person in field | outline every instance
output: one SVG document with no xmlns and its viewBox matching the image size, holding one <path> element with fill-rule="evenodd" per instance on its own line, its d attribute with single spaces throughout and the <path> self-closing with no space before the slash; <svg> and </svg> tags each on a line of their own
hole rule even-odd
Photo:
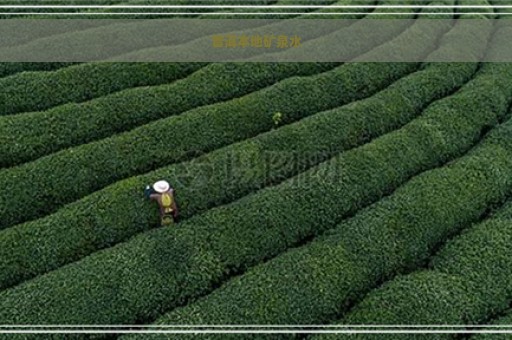
<svg viewBox="0 0 512 340">
<path fill-rule="evenodd" d="M 146 187 L 145 192 L 146 197 L 153 201 L 155 201 L 159 204 L 160 210 L 161 225 L 164 226 L 172 224 L 177 221 L 178 215 L 178 209 L 175 198 L 174 190 L 167 181 L 163 180 L 154 183 L 152 187 L 148 186 Z"/>
</svg>

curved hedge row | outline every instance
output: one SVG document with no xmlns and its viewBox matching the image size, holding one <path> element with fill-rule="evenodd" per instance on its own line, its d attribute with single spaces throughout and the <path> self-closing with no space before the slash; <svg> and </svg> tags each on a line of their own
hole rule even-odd
<svg viewBox="0 0 512 340">
<path fill-rule="evenodd" d="M 0 214 L 0 228 L 24 222 L 52 212 L 64 204 L 71 202 L 120 179 L 138 174 L 174 162 L 179 162 L 271 129 L 274 124 L 272 118 L 278 110 L 284 115 L 282 123 L 286 124 L 317 112 L 345 104 L 372 94 L 417 68 L 416 63 L 389 64 L 359 63 L 346 65 L 313 77 L 288 79 L 268 88 L 228 102 L 198 108 L 183 115 L 154 122 L 123 134 L 72 149 L 68 149 L 21 166 L 0 171 L 0 184 L 7 190 L 0 193 Z M 447 29 L 446 25 L 439 25 L 430 39 L 437 40 L 438 35 Z M 429 46 L 410 46 L 428 53 Z M 324 63 L 319 65 L 306 63 L 310 68 L 331 66 Z M 226 67 L 243 67 L 247 64 L 222 64 Z M 25 200 L 30 202 L 31 210 L 23 209 Z M 21 185 L 21 183 L 32 183 L 31 191 Z M 112 124 L 113 117 L 109 116 L 107 124 Z M 49 193 L 48 188 L 60 188 Z M 291 64 L 277 64 L 278 68 Z M 255 67 L 268 64 L 250 64 Z M 39 145 L 35 140 L 30 146 Z M 297 67 L 297 63 L 292 63 L 290 67 Z M 301 70 L 307 66 L 300 65 Z M 167 136 L 172 136 L 171 142 Z"/>
<path fill-rule="evenodd" d="M 467 81 L 476 70 L 477 64 L 466 63 L 457 65 L 433 64 L 418 72 L 401 79 L 373 97 L 336 109 L 320 113 L 238 144 L 228 146 L 190 162 L 167 167 L 142 176 L 117 183 L 68 206 L 47 217 L 10 228 L 0 233 L 0 258 L 4 259 L 0 266 L 0 289 L 16 284 L 22 280 L 41 274 L 78 259 L 91 252 L 118 243 L 134 234 L 158 225 L 154 209 L 150 209 L 138 189 L 160 178 L 166 178 L 170 180 L 178 194 L 181 216 L 186 218 L 212 207 L 232 201 L 263 187 L 290 177 L 341 152 L 366 142 L 371 139 L 400 127 L 418 115 L 427 104 L 449 93 Z M 79 233 L 75 230 L 77 225 L 88 226 Z"/>
<path fill-rule="evenodd" d="M 44 73 L 38 72 L 26 73 L 0 80 L 0 115 L 10 114 L 27 111 L 37 111 L 46 109 L 69 102 L 79 102 L 102 96 L 128 88 L 132 87 L 163 84 L 185 76 L 202 67 L 206 63 L 87 63 L 75 67 L 67 68 L 51 73 Z M 355 0 L 342 0 L 337 3 L 352 4 Z M 306 35 L 307 39 L 314 38 L 315 33 L 310 36 Z M 19 138 L 23 140 L 23 135 Z"/>
<path fill-rule="evenodd" d="M 512 189 L 512 120 L 495 132 L 467 156 L 445 167 L 425 173 L 413 179 L 390 196 L 363 211 L 306 246 L 292 250 L 234 279 L 208 296 L 168 314 L 157 322 L 163 324 L 246 324 L 316 324 L 327 321 L 346 310 L 350 305 L 364 296 L 367 291 L 383 280 L 400 272 L 420 265 L 429 255 L 433 248 L 464 224 L 478 219 L 488 206 L 505 198 Z M 449 150 L 461 138 L 466 139 L 466 143 L 477 140 L 483 122 L 495 120 L 497 112 L 487 111 L 478 129 L 471 131 L 474 117 L 460 109 L 454 122 L 450 114 L 456 112 L 452 104 L 446 103 L 435 119 L 421 118 L 411 123 L 407 139 L 385 145 L 385 153 L 375 146 L 366 153 L 367 163 L 374 164 L 377 157 L 387 158 L 387 168 L 380 169 L 385 176 L 398 172 L 396 164 L 419 161 L 418 155 L 426 151 L 427 157 L 447 160 L 445 152 L 460 153 L 465 148 Z M 217 254 L 220 263 L 229 263 L 220 247 Z M 353 194 L 341 186 L 339 196 Z M 428 149 L 433 146 L 444 150 L 439 153 Z M 237 242 L 239 247 L 243 243 L 232 237 L 231 242 Z M 239 224 L 238 239 L 244 226 Z M 290 237 L 291 232 L 288 228 L 286 236 Z M 449 122 L 457 126 L 445 126 Z M 380 180 L 377 172 L 375 182 Z"/>
<path fill-rule="evenodd" d="M 188 298 L 208 291 L 228 274 L 254 264 L 278 253 L 299 240 L 315 233 L 384 194 L 426 166 L 436 165 L 462 152 L 478 139 L 483 128 L 496 122 L 496 116 L 502 116 L 512 94 L 500 93 L 508 83 L 509 74 L 502 72 L 480 76 L 457 95 L 431 106 L 438 114 L 417 123 L 399 140 L 390 134 L 360 149 L 356 149 L 280 185 L 259 192 L 228 206 L 215 209 L 179 224 L 178 228 L 163 228 L 150 231 L 116 247 L 93 254 L 78 262 L 0 293 L 0 321 L 4 323 L 56 323 L 124 323 L 152 319 L 161 312 L 183 302 Z M 74 300 L 74 313 L 69 311 L 66 303 Z M 469 100 L 467 106 L 455 109 L 462 100 Z M 11 303 L 16 305 L 16 315 L 9 313 Z M 486 111 L 488 107 L 502 109 L 498 112 Z M 351 169 L 347 172 L 329 171 L 340 169 Z M 421 146 L 414 149 L 414 140 Z M 491 190 L 491 196 L 499 194 Z M 362 229 L 348 228 L 353 231 Z"/>
<path fill-rule="evenodd" d="M 446 244 L 432 260 L 429 269 L 399 277 L 387 283 L 381 288 L 370 293 L 342 322 L 349 324 L 373 323 L 380 324 L 434 324 L 470 325 L 484 322 L 491 315 L 502 312 L 508 308 L 512 299 L 510 284 L 512 280 L 512 255 L 509 250 L 512 239 L 512 207 L 510 203 L 501 213 L 471 228 Z M 510 215 L 505 218 L 503 214 Z"/>
<path fill-rule="evenodd" d="M 5 188 L 0 193 L 0 229 L 42 216 L 120 179 L 149 171 L 155 168 L 193 158 L 210 151 L 272 129 L 274 125 L 272 117 L 278 111 L 283 114 L 283 124 L 287 124 L 320 111 L 330 109 L 373 94 L 416 68 L 415 64 L 392 64 L 362 63 L 346 65 L 316 76 L 289 78 L 271 87 L 228 102 L 198 108 L 186 114 L 154 122 L 125 133 L 93 143 L 71 148 L 20 166 L 0 171 L 0 187 Z M 324 65 L 274 64 L 275 69 L 287 70 L 295 68 L 305 71 L 307 67 L 311 70 L 329 67 Z M 265 78 L 266 72 L 276 74 L 263 64 L 252 64 L 251 76 Z M 243 68 L 247 64 L 237 64 L 230 67 Z M 105 123 L 111 123 L 115 118 L 111 115 Z M 259 67 L 262 72 L 256 71 L 254 67 Z M 153 99 L 155 106 L 159 97 Z M 32 209 L 26 209 L 27 203 Z M 32 183 L 29 188 L 25 183 Z M 217 66 L 225 68 L 230 65 Z"/>
<path fill-rule="evenodd" d="M 69 104 L 43 112 L 28 113 L 9 117 L 0 117 L 0 167 L 7 167 L 23 163 L 65 148 L 97 140 L 157 119 L 177 114 L 195 107 L 229 99 L 240 96 L 272 84 L 292 75 L 306 75 L 327 70 L 339 64 L 329 63 L 319 64 L 312 70 L 303 63 L 279 67 L 274 64 L 255 65 L 251 64 L 244 65 L 218 64 L 211 65 L 204 70 L 174 84 L 157 87 L 133 89 L 127 90 L 82 104 Z M 5 106 L 22 106 L 30 95 L 12 96 L 18 99 L 6 101 Z M 100 67 L 87 64 L 66 72 L 67 77 L 75 79 L 76 72 L 88 68 L 94 70 Z M 184 64 L 189 66 L 167 66 L 167 68 L 187 69 L 198 68 L 203 64 Z M 53 91 L 45 85 L 34 98 L 38 98 L 43 91 Z M 127 68 L 123 62 L 116 69 Z M 61 77 L 57 75 L 52 81 L 46 80 L 47 84 Z M 342 0 L 342 2 L 349 3 L 358 0 Z M 77 131 L 76 126 L 81 126 Z"/>
<path fill-rule="evenodd" d="M 512 238 L 512 204 L 509 203 L 489 218 L 465 231 L 460 235 L 451 240 L 431 259 L 429 269 L 399 277 L 387 283 L 381 288 L 372 292 L 350 313 L 341 322 L 348 324 L 435 324 L 468 325 L 485 322 L 489 317 L 506 309 L 512 301 L 512 293 L 509 288 L 509 284 L 512 280 L 512 256 L 510 252 L 510 242 Z M 509 39 L 511 28 L 499 31 L 495 44 L 500 45 Z M 498 150 L 495 157 L 500 157 L 503 151 Z M 491 171 L 495 172 L 499 170 L 491 167 Z M 511 64 L 500 67 L 512 67 Z M 465 227 L 461 225 L 456 230 Z M 512 125 L 512 121 L 506 125 Z M 509 176 L 505 172 L 503 176 Z"/>
<path fill-rule="evenodd" d="M 186 76 L 203 67 L 206 63 L 87 63 L 65 68 L 52 72 L 27 72 L 0 80 L 0 115 L 16 113 L 26 111 L 38 111 L 66 103 L 83 101 L 102 96 L 128 88 L 132 87 L 165 84 Z M 12 133 L 21 132 L 20 140 L 24 141 L 22 136 L 34 133 L 31 131 L 17 130 L 15 125 Z M 34 121 L 34 127 L 39 127 L 38 120 L 46 115 L 29 115 Z"/>
<path fill-rule="evenodd" d="M 110 136 L 115 133 L 128 130 L 155 120 L 175 115 L 194 108 L 238 97 L 271 85 L 286 78 L 299 75 L 305 76 L 327 71 L 334 68 L 337 64 L 301 63 L 280 64 L 276 63 L 260 64 L 211 64 L 186 78 L 172 84 L 152 87 L 130 89 L 80 104 L 68 104 L 43 112 L 36 112 L 0 118 L 0 166 L 6 167 L 26 162 L 65 148 L 82 144 Z"/>
</svg>

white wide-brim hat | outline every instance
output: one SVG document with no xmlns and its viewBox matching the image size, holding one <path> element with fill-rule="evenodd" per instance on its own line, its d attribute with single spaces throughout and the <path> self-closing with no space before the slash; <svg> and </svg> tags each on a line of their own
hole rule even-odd
<svg viewBox="0 0 512 340">
<path fill-rule="evenodd" d="M 156 182 L 153 186 L 154 190 L 159 193 L 163 193 L 167 192 L 170 188 L 170 184 L 166 181 L 164 180 Z"/>
</svg>

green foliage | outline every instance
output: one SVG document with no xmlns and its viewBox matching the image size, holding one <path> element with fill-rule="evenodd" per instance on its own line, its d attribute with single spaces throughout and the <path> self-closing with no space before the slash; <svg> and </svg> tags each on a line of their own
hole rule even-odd
<svg viewBox="0 0 512 340">
<path fill-rule="evenodd" d="M 332 69 L 337 64 L 303 63 L 242 64 L 226 63 L 224 64 L 213 64 L 202 69 L 183 80 L 167 85 L 129 89 L 104 97 L 80 104 L 68 104 L 45 111 L 5 117 L 0 117 L 0 166 L 8 166 L 25 162 L 62 149 L 107 137 L 118 132 L 125 131 L 152 121 L 171 116 L 202 106 L 244 95 L 275 83 L 285 78 L 300 75 L 309 75 Z M 183 64 L 185 69 L 199 68 L 193 64 Z M 165 125 L 159 122 L 153 125 Z M 207 111 L 203 107 L 202 112 Z"/>
<path fill-rule="evenodd" d="M 270 85 L 293 75 L 308 75 L 330 69 L 336 65 L 329 62 L 314 66 L 307 66 L 303 63 L 293 63 L 292 65 L 266 64 L 220 64 L 212 65 L 182 81 L 172 85 L 148 88 L 131 89 L 109 96 L 81 104 L 69 104 L 46 111 L 8 117 L 0 118 L 0 167 L 8 167 L 26 162 L 62 149 L 100 139 L 154 120 L 174 115 L 196 107 L 235 98 Z M 14 95 L 5 105 L 9 106 L 30 105 L 25 103 L 27 95 Z M 350 49 L 350 53 L 356 54 L 364 52 L 369 47 L 359 44 Z M 386 40 L 396 32 L 381 32 L 379 39 Z M 304 34 L 302 38 L 314 38 L 320 33 L 314 29 L 311 34 Z M 188 53 L 189 49 L 186 44 L 180 47 Z M 286 23 L 282 22 L 281 29 L 285 29 Z M 348 3 L 360 0 L 343 0 Z M 179 47 L 173 46 L 173 52 Z"/>
<path fill-rule="evenodd" d="M 5 324 L 16 323 L 124 323 L 151 319 L 191 297 L 204 294 L 227 275 L 241 271 L 281 252 L 297 242 L 333 226 L 337 221 L 379 198 L 421 170 L 460 155 L 479 139 L 482 128 L 496 123 L 497 118 L 504 115 L 512 93 L 512 85 L 509 81 L 511 67 L 497 67 L 480 75 L 456 95 L 432 105 L 423 119 L 418 119 L 399 132 L 387 135 L 370 144 L 343 154 L 279 185 L 265 189 L 229 205 L 214 209 L 180 223 L 179 227 L 155 229 L 107 250 L 93 254 L 80 261 L 0 293 L 0 322 Z M 459 219 L 469 220 L 491 201 L 499 199 L 512 184 L 503 173 L 512 173 L 510 157 L 491 158 L 498 147 L 505 151 L 512 151 L 511 143 L 497 134 L 469 157 L 445 169 L 419 177 L 390 198 L 339 227 L 330 242 L 335 245 L 339 242 L 348 247 L 347 251 L 335 251 L 341 255 L 316 257 L 308 268 L 315 268 L 316 275 L 327 277 L 339 275 L 350 289 L 335 290 L 345 292 L 364 291 L 363 282 L 367 287 L 406 261 L 417 261 L 423 255 L 415 251 L 437 242 L 443 231 L 454 227 L 452 212 L 457 210 Z M 290 284 L 297 287 L 298 281 L 293 276 L 301 261 L 286 261 L 286 275 L 271 271 L 268 266 L 258 269 L 264 282 L 273 282 L 276 294 L 260 294 L 264 287 L 258 284 L 239 286 L 255 293 L 226 296 L 222 305 L 215 305 L 213 315 L 221 317 L 220 306 L 226 306 L 225 313 L 255 303 L 259 308 L 246 308 L 242 314 L 258 323 L 259 317 L 279 323 L 287 316 L 284 310 L 295 311 L 283 301 L 251 300 L 265 297 L 280 297 L 278 284 L 286 284 L 291 303 L 308 307 L 309 313 L 292 312 L 294 316 L 315 317 L 314 306 L 325 306 L 325 299 L 307 303 L 308 290 L 289 290 Z M 341 270 L 341 262 L 336 267 L 336 273 L 321 274 L 321 263 L 340 261 L 352 251 L 360 255 L 358 265 L 350 270 Z M 412 236 L 404 231 L 412 231 L 417 247 L 404 247 L 404 242 L 395 242 L 402 234 L 408 241 Z M 400 228 L 409 216 L 427 217 L 409 221 L 408 228 Z M 453 190 L 455 177 L 463 190 L 463 194 Z M 431 234 L 425 225 L 438 227 L 438 233 Z M 275 313 L 266 307 L 282 307 L 283 313 Z M 337 308 L 341 305 L 341 296 L 331 303 Z M 458 107 L 461 98 L 468 98 L 467 104 Z M 312 277 L 317 286 L 326 284 Z M 488 166 L 500 170 L 488 173 Z M 436 196 L 436 205 L 427 204 Z M 72 312 L 68 307 L 71 299 L 74 307 Z M 295 291 L 302 299 L 292 298 Z M 461 180 L 461 171 L 469 174 Z M 489 173 L 483 182 L 479 176 Z M 385 224 L 382 217 L 391 214 Z M 233 298 L 237 300 L 234 304 L 228 303 Z M 487 195 L 474 195 L 484 191 Z M 398 219 L 400 212 L 406 215 Z"/>
<path fill-rule="evenodd" d="M 417 68 L 419 64 L 345 66 L 311 78 L 292 78 L 270 88 L 239 99 L 194 110 L 182 116 L 165 119 L 109 139 L 64 151 L 15 168 L 0 171 L 0 182 L 7 194 L 0 194 L 0 228 L 43 215 L 119 179 L 170 163 L 202 155 L 196 159 L 122 181 L 68 206 L 51 216 L 0 231 L 0 288 L 12 285 L 79 259 L 84 259 L 0 293 L 0 324 L 45 323 L 104 324 L 145 322 L 211 291 L 229 277 L 258 265 L 205 297 L 165 315 L 159 323 L 230 323 L 315 324 L 334 319 L 379 283 L 423 264 L 438 246 L 512 192 L 512 120 L 495 130 L 466 156 L 442 168 L 422 174 L 377 203 L 334 227 L 339 221 L 381 198 L 423 170 L 442 165 L 466 152 L 503 118 L 512 100 L 512 64 L 486 65 L 476 78 L 451 97 L 432 103 L 420 118 L 416 118 L 424 106 L 464 84 L 478 65 L 472 64 L 431 64 L 369 99 L 312 115 L 373 93 Z M 370 295 L 347 319 L 369 323 L 375 320 L 396 323 L 418 320 L 478 322 L 499 310 L 503 312 L 512 296 L 509 271 L 495 272 L 512 266 L 505 246 L 512 240 L 506 209 L 492 219 L 449 243 L 432 262 L 433 269 L 398 278 Z M 144 185 L 162 177 L 174 179 L 185 221 L 176 226 L 146 231 L 157 224 L 154 206 L 141 196 Z M 193 215 L 303 172 L 277 186 L 265 188 L 228 205 Z M 307 246 L 288 251 L 267 263 L 259 264 L 329 229 Z M 236 144 L 228 145 L 279 126 L 280 120 L 289 125 Z M 90 253 L 115 244 L 141 231 L 146 232 L 103 252 Z M 371 143 L 325 160 L 386 133 Z M 228 165 L 226 172 L 208 166 Z M 386 308 L 391 298 L 399 301 L 391 308 Z M 166 135 L 173 134 L 171 151 Z M 282 155 L 293 144 L 293 153 Z M 14 200 L 19 206 L 3 204 Z M 315 64 L 310 74 L 319 72 Z"/>
<path fill-rule="evenodd" d="M 381 288 L 372 292 L 345 317 L 341 322 L 345 324 L 436 324 L 467 325 L 485 323 L 493 316 L 506 310 L 512 301 L 512 292 L 509 287 L 512 277 L 512 257 L 510 253 L 510 245 L 512 241 L 512 204 L 508 203 L 497 212 L 492 212 L 489 218 L 465 230 L 456 237 L 447 242 L 431 260 L 428 268 L 405 276 L 396 277 Z M 486 170 L 474 178 L 480 181 L 479 186 L 487 182 L 490 177 L 501 176 L 504 181 L 510 181 L 511 176 L 508 171 L 501 173 L 499 166 L 495 166 L 492 162 L 501 162 L 510 157 L 510 153 L 512 120 L 496 131 L 492 133 L 486 142 L 490 151 L 486 154 L 478 156 L 481 163 L 487 161 Z M 442 234 L 450 236 L 458 232 L 491 208 L 493 200 L 485 205 L 479 206 L 473 219 L 457 223 L 452 230 L 445 229 Z M 453 185 L 452 191 L 465 198 L 468 183 Z M 425 261 L 428 257 L 427 250 L 438 248 L 447 238 L 438 236 L 438 242 L 427 248 L 424 255 L 419 257 Z M 510 31 L 501 29 L 495 36 L 496 42 L 508 36 Z M 473 201 L 489 197 L 484 191 L 475 191 Z M 511 195 L 510 190 L 497 187 L 502 198 Z M 439 234 L 442 229 L 438 226 L 428 231 L 433 235 Z M 509 63 L 500 67 L 487 66 L 497 73 L 501 67 L 512 67 Z M 452 209 L 460 214 L 465 214 L 468 208 L 464 206 L 464 210 Z M 466 162 L 461 164 L 473 168 L 474 164 Z M 465 172 L 463 178 L 467 178 L 469 174 Z M 443 203 L 436 201 L 432 206 Z M 469 207 L 476 208 L 472 203 Z M 504 188 L 510 188 L 505 183 Z M 418 254 L 408 254 L 414 257 Z"/>
<path fill-rule="evenodd" d="M 400 127 L 418 115 L 428 103 L 445 95 L 468 80 L 476 69 L 476 64 L 433 64 L 398 81 L 372 97 L 335 109 L 316 114 L 300 121 L 240 143 L 226 147 L 192 161 L 160 169 L 149 174 L 117 183 L 60 210 L 53 215 L 8 229 L 0 233 L 0 258 L 5 259 L 4 265 L 0 265 L 0 287 L 5 287 L 77 259 L 93 251 L 121 241 L 137 232 L 157 226 L 154 209 L 149 209 L 138 190 L 146 183 L 150 183 L 159 178 L 168 178 L 177 191 L 182 219 L 218 205 L 232 201 L 258 189 L 290 177 L 343 151 L 357 146 L 371 139 Z M 80 232 L 76 232 L 76 225 L 88 225 Z"/>
<path fill-rule="evenodd" d="M 372 292 L 342 322 L 352 324 L 367 323 L 394 324 L 400 320 L 401 324 L 439 324 L 468 325 L 486 322 L 489 317 L 507 309 L 512 299 L 510 284 L 512 277 L 512 257 L 510 253 L 510 245 L 512 241 L 512 219 L 495 216 L 474 226 L 446 244 L 440 252 L 432 259 L 430 269 L 397 278 L 385 284 L 382 288 Z M 511 205 L 503 210 L 508 214 L 512 211 Z M 500 157 L 509 157 L 504 152 Z"/>
<path fill-rule="evenodd" d="M 164 84 L 186 76 L 202 67 L 205 63 L 87 63 L 71 67 L 63 68 L 53 72 L 26 72 L 0 80 L 0 115 L 29 111 L 38 111 L 62 104 L 79 102 L 102 96 L 131 87 Z M 44 115 L 31 115 L 32 121 L 37 128 L 38 124 L 37 118 Z"/>
<path fill-rule="evenodd" d="M 369 323 L 394 324 L 400 320 L 400 324 L 438 324 L 467 325 L 485 323 L 490 317 L 507 309 L 512 301 L 512 292 L 509 287 L 512 277 L 512 257 L 509 246 L 512 242 L 512 207 L 510 203 L 494 215 L 480 223 L 473 226 L 446 244 L 432 260 L 428 270 L 419 271 L 409 275 L 397 278 L 385 284 L 382 288 L 372 292 L 342 322 L 349 324 Z M 511 157 L 497 147 L 496 157 Z M 501 137 L 510 139 L 510 134 Z"/>
<path fill-rule="evenodd" d="M 390 196 L 369 207 L 306 246 L 289 251 L 262 265 L 255 267 L 245 274 L 234 279 L 209 295 L 174 311 L 161 318 L 157 323 L 166 324 L 245 324 L 251 321 L 258 324 L 316 324 L 325 322 L 346 311 L 349 306 L 363 297 L 369 289 L 391 276 L 422 264 L 436 246 L 467 223 L 477 220 L 488 205 L 504 199 L 512 190 L 512 120 L 493 133 L 466 156 L 448 166 L 427 172 L 414 178 Z M 445 285 L 453 288 L 453 292 L 464 292 L 467 286 L 463 279 L 444 274 L 435 281 L 423 279 L 424 285 L 413 290 L 401 279 L 407 310 L 398 315 L 389 299 L 400 295 L 388 293 L 374 304 L 366 304 L 364 318 L 347 318 L 346 324 L 398 324 L 407 323 L 417 312 L 418 305 L 427 300 L 433 302 L 428 311 L 435 323 L 446 320 L 439 316 L 444 309 L 432 309 L 437 306 L 447 306 L 456 299 L 438 288 Z M 420 118 L 409 125 L 419 124 Z M 404 158 L 397 164 L 404 164 Z M 346 195 L 353 194 L 345 190 Z"/>
<path fill-rule="evenodd" d="M 329 109 L 372 94 L 387 86 L 395 80 L 415 69 L 418 65 L 410 63 L 395 64 L 391 63 L 356 63 L 339 67 L 329 72 L 309 77 L 293 77 L 268 88 L 231 101 L 198 108 L 183 115 L 172 117 L 145 125 L 129 132 L 96 142 L 64 150 L 60 152 L 17 167 L 0 171 L 0 185 L 3 189 L 0 193 L 0 228 L 43 216 L 70 202 L 80 198 L 120 179 L 146 172 L 164 165 L 185 160 L 272 129 L 273 123 L 268 118 L 268 112 L 283 111 L 283 123 L 287 124 L 323 110 Z M 264 64 L 252 64 L 261 69 L 249 74 L 260 79 L 269 73 L 275 76 L 280 68 L 283 73 L 297 71 L 314 73 L 330 66 L 322 64 L 291 64 L 274 64 L 274 69 Z M 104 124 L 112 124 L 117 119 L 116 114 L 123 115 L 121 111 L 114 113 L 112 109 Z M 80 125 L 80 130 L 100 128 L 103 124 L 98 120 L 96 124 Z M 153 105 L 160 106 L 158 101 L 162 96 L 154 97 Z M 245 68 L 248 64 L 236 64 L 234 68 Z M 190 87 L 182 93 L 191 93 Z M 135 121 L 137 117 L 131 117 L 131 122 Z M 25 209 L 28 204 L 32 209 Z"/>
</svg>

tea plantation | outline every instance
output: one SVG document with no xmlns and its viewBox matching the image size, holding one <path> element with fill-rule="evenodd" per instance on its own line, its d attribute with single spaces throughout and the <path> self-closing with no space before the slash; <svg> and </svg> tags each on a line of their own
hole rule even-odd
<svg viewBox="0 0 512 340">
<path fill-rule="evenodd" d="M 466 325 L 511 325 L 512 316 L 512 63 L 480 63 L 480 56 L 495 53 L 483 43 L 480 51 L 460 51 L 474 61 L 442 63 L 256 63 L 248 61 L 237 63 L 0 63 L 0 317 L 0 325 Z M 406 8 L 399 17 L 385 8 L 345 9 L 344 18 L 360 19 L 377 14 L 384 18 L 462 18 L 483 20 L 488 26 L 473 33 L 474 38 L 504 46 L 512 34 L 511 30 L 502 24 L 507 9 L 489 6 L 477 14 L 469 9 L 455 9 L 449 5 L 483 5 L 512 4 L 512 0 L 431 0 L 425 8 Z M 375 33 L 377 48 L 363 41 L 343 51 L 352 58 L 376 55 L 421 32 L 432 44 L 412 43 L 407 47 L 426 57 L 451 53 L 451 41 L 462 37 L 466 28 L 444 20 L 427 31 L 418 23 Z M 181 219 L 170 226 L 161 227 L 157 206 L 144 196 L 144 187 L 164 178 L 174 187 Z M 185 49 L 201 37 L 199 31 L 169 42 L 170 46 L 155 46 L 148 40 L 146 49 L 129 52 L 135 56 L 159 49 Z M 65 35 L 88 34 L 89 28 L 71 32 L 43 31 L 25 44 L 48 43 Z M 321 5 L 393 4 L 395 0 L 321 0 Z M 356 19 L 332 34 L 352 34 L 363 29 Z M 326 9 L 301 9 L 294 17 L 305 18 L 330 11 Z M 250 4 L 294 4 L 292 0 L 254 1 Z M 103 4 L 137 4 L 145 1 L 113 0 Z M 378 338 L 370 334 L 358 334 L 350 338 Z M 436 334 L 435 338 L 454 338 L 454 334 Z M 335 336 L 302 334 L 315 339 Z M 120 29 L 113 23 L 105 28 L 114 32 Z M 312 32 L 306 40 L 323 39 Z M 402 4 L 418 4 L 413 0 L 402 0 Z M 501 336 L 477 335 L 476 339 Z M 244 1 L 215 1 L 219 4 Z"/>
</svg>

